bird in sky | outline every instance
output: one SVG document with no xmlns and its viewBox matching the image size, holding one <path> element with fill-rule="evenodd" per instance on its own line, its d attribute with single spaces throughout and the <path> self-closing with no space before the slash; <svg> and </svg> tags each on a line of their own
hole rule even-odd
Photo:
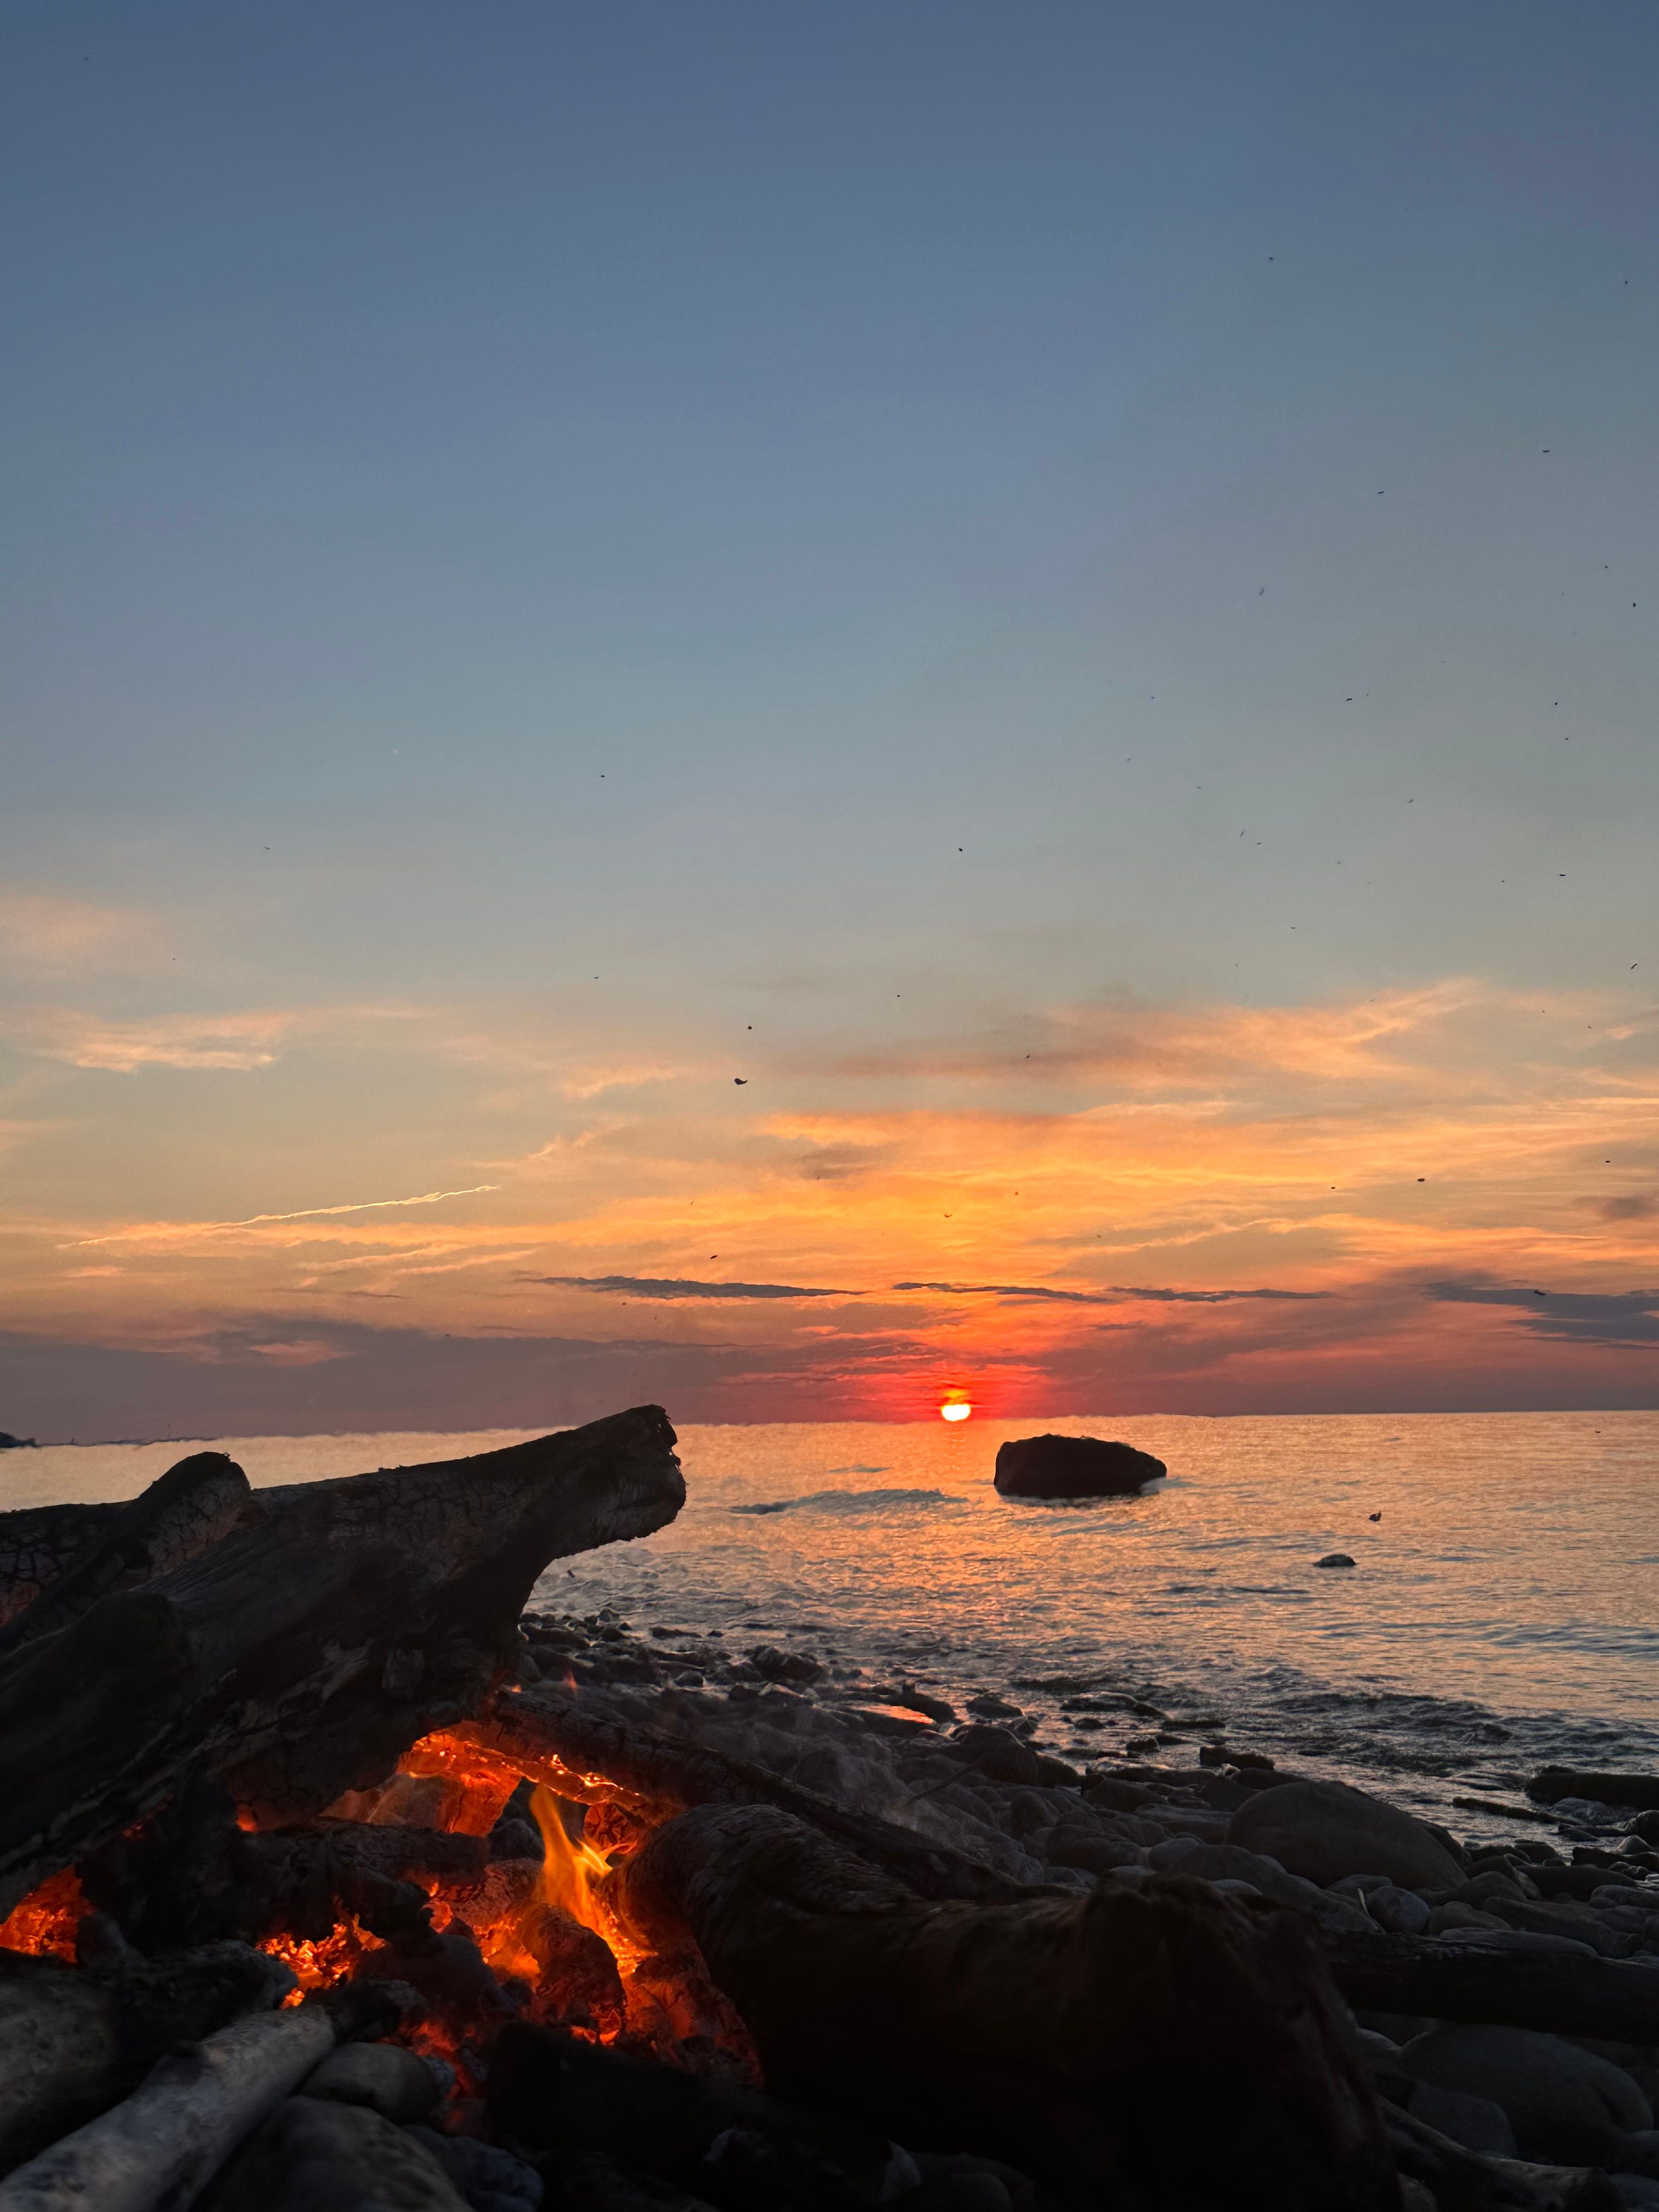
<svg viewBox="0 0 1659 2212">
<path fill-rule="evenodd" d="M 734 1085 L 741 1086 L 747 1083 L 748 1079 L 739 1078 L 733 1078 Z"/>
</svg>

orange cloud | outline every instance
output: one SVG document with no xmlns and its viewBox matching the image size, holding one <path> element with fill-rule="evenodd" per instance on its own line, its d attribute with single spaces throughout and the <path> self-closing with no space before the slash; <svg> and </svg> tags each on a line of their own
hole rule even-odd
<svg viewBox="0 0 1659 2212">
<path fill-rule="evenodd" d="M 1180 1394 L 1387 1389 L 1390 1370 L 1479 1390 L 1528 1356 L 1561 1375 L 1644 1353 L 1644 1328 L 1563 1327 L 1547 1339 L 1513 1305 L 1431 1298 L 1429 1281 L 1537 1285 L 1560 1294 L 1625 1297 L 1648 1280 L 1659 1210 L 1659 1027 L 1650 1010 L 1490 991 L 1461 981 L 1340 1004 L 1261 1009 L 1095 1006 L 1049 1009 L 1006 1036 L 844 1055 L 830 1067 L 755 1055 L 751 1085 L 738 1096 L 695 1054 L 644 1069 L 586 1044 L 522 1049 L 533 1096 L 456 1090 L 489 1055 L 430 1008 L 387 1024 L 330 1013 L 104 1024 L 88 1067 L 214 1064 L 198 1054 L 270 1054 L 304 1033 L 307 1127 L 328 1125 L 331 1098 L 361 1113 L 361 1133 L 316 1155 L 323 1190 L 273 1183 L 251 1146 L 229 1189 L 244 1205 L 203 1218 L 161 1206 L 123 1222 L 53 1213 L 11 1230 L 8 1274 L 15 1323 L 118 1338 L 142 1309 L 146 1340 L 199 1341 L 234 1325 L 245 1343 L 321 1342 L 378 1300 L 434 1342 L 462 1338 L 673 1346 L 716 1359 L 727 1405 L 842 1390 L 866 1407 L 955 1384 L 988 1407 L 1164 1388 Z M 362 1200 L 331 1194 L 382 1187 L 383 1121 L 420 1136 L 413 1197 Z M 444 1089 L 444 1143 L 412 1114 L 418 1071 Z M 88 1243 L 118 1249 L 118 1272 L 70 1264 Z"/>
</svg>

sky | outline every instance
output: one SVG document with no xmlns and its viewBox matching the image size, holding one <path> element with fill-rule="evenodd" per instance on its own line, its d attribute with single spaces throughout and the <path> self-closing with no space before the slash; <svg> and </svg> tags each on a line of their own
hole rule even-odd
<svg viewBox="0 0 1659 2212">
<path fill-rule="evenodd" d="M 0 0 L 0 226 L 7 275 L 0 420 L 0 1428 L 50 1437 L 561 1423 L 653 1400 L 684 1421 L 925 1418 L 953 1390 L 995 1415 L 1659 1406 L 1659 932 L 1656 921 L 1659 19 L 1644 0 L 1373 4 L 644 3 Z"/>
</svg>

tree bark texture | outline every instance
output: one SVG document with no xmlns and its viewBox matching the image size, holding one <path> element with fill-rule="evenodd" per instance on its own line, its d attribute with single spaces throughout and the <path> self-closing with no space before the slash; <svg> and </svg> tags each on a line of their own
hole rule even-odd
<svg viewBox="0 0 1659 2212">
<path fill-rule="evenodd" d="M 52 1874 L 154 1813 L 194 1769 L 219 1772 L 264 1825 L 316 1814 L 346 1790 L 383 1779 L 412 1741 L 477 1710 L 495 1675 L 514 1659 L 519 1613 L 550 1559 L 653 1532 L 675 1516 L 685 1495 L 671 1427 L 660 1408 L 645 1407 L 520 1446 L 469 1458 L 252 1493 L 233 1531 L 206 1551 L 135 1589 L 114 1589 L 70 1624 L 25 1641 L 0 1664 L 0 1757 L 13 1786 L 0 1805 L 0 1914 Z"/>
<path fill-rule="evenodd" d="M 228 1534 L 247 1510 L 252 1494 L 244 1471 L 225 1455 L 210 1452 L 192 1455 L 167 1471 L 136 1499 L 117 1509 L 115 1517 L 47 1581 L 32 1603 L 11 1620 L 0 1637 L 0 1653 L 68 1626 L 113 1591 L 139 1586 L 198 1557 Z"/>
<path fill-rule="evenodd" d="M 1210 2212 L 1219 2203 L 1258 2212 L 1394 2212 L 1396 2185 L 1370 2081 L 1346 2045 L 1316 1932 L 1294 1911 L 1170 1876 L 1135 1892 L 1109 1883 L 1085 1899 L 1030 1895 L 1016 1904 L 928 1903 L 797 1819 L 770 1806 L 707 1807 L 664 1826 L 617 1876 L 618 1907 L 640 1929 L 684 1923 L 754 2036 L 770 2090 L 785 2100 L 866 2118 L 914 2149 L 970 2150 L 1006 2160 L 1072 2204 L 1121 2212 Z"/>
<path fill-rule="evenodd" d="M 0 1515 L 0 1628 L 9 1625 L 92 1549 L 126 1509 L 121 1504 L 83 1504 L 69 1503 L 15 1510 Z"/>
</svg>

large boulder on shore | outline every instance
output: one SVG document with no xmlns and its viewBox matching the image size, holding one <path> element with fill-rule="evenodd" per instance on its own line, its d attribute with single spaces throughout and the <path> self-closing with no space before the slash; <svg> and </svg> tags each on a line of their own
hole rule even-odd
<svg viewBox="0 0 1659 2212">
<path fill-rule="evenodd" d="M 1398 2062 L 1416 2081 L 1494 2103 L 1507 2115 L 1524 2156 L 1551 2163 L 1597 2165 L 1611 2158 L 1626 2133 L 1652 2125 L 1647 2101 L 1635 2081 L 1620 2066 L 1555 2036 L 1501 2026 L 1446 2024 L 1432 2029 L 1406 2044 Z"/>
<path fill-rule="evenodd" d="M 1449 1844 L 1425 1823 L 1384 1802 L 1341 1783 L 1308 1780 L 1258 1791 L 1233 1814 L 1226 1842 L 1277 1860 L 1286 1870 L 1325 1887 L 1352 1875 L 1381 1875 L 1404 1889 L 1444 1890 L 1461 1885 L 1465 1875 Z"/>
<path fill-rule="evenodd" d="M 998 1450 L 994 1486 L 1005 1495 L 1043 1498 L 1070 1498 L 1131 1494 L 1168 1473 L 1164 1462 L 1122 1442 L 1046 1434 L 1004 1443 Z"/>
</svg>

